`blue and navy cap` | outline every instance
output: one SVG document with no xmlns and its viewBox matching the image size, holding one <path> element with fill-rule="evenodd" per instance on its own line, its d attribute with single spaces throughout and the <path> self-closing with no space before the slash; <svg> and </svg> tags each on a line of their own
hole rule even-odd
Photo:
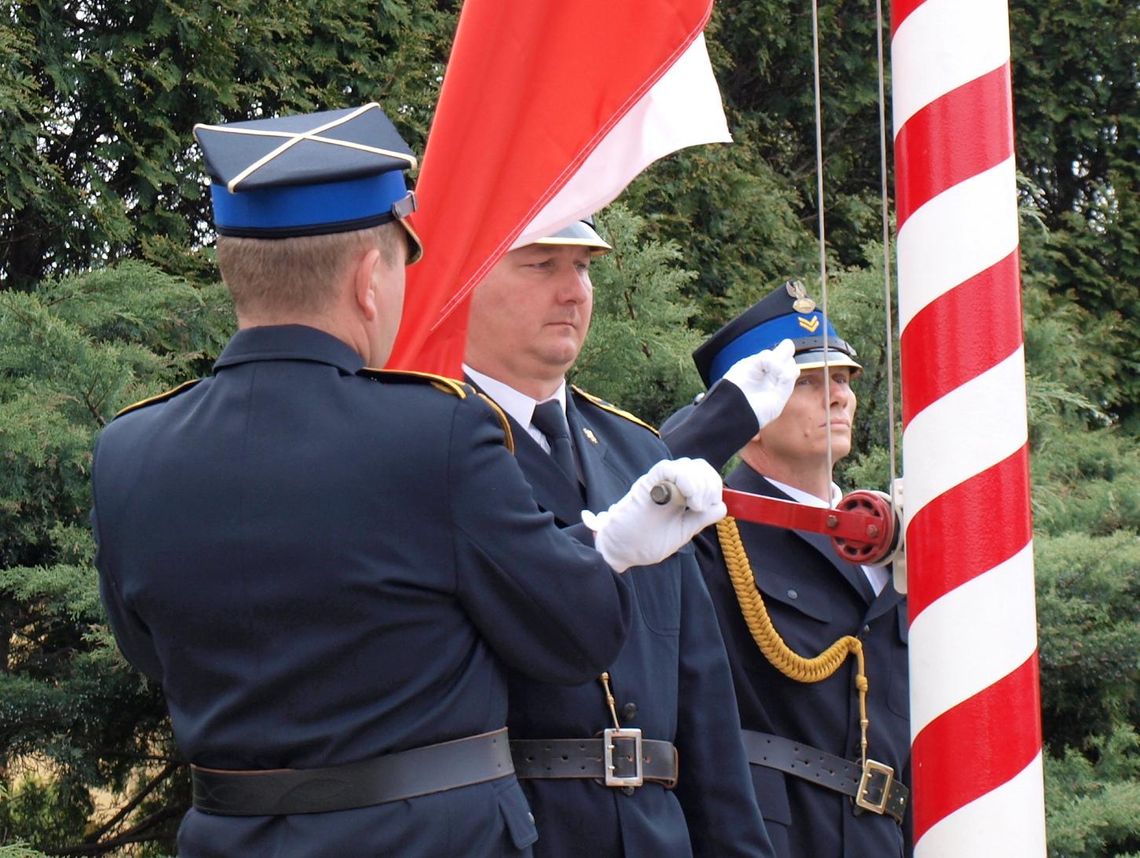
<svg viewBox="0 0 1140 858">
<path fill-rule="evenodd" d="M 415 210 L 415 197 L 405 184 L 404 171 L 416 167 L 416 158 L 378 104 L 370 103 L 361 107 L 217 125 L 198 124 L 193 128 L 210 176 L 215 225 L 221 235 L 271 239 L 361 230 L 396 220 L 409 234 L 409 264 L 422 256 L 422 244 L 405 219 Z"/>
<path fill-rule="evenodd" d="M 590 249 L 591 255 L 595 256 L 604 255 L 612 250 L 612 246 L 603 239 L 596 230 L 593 218 L 588 217 L 574 222 L 549 236 L 535 240 L 533 244 L 571 246 L 583 246 Z"/>
<path fill-rule="evenodd" d="M 828 366 L 846 366 L 861 372 L 862 367 L 854 360 L 856 353 L 853 347 L 839 337 L 831 324 L 808 296 L 799 281 L 788 281 L 721 328 L 693 352 L 693 359 L 706 386 L 711 387 L 738 360 L 775 346 L 785 339 L 791 339 L 795 347 L 795 360 L 801 369 L 813 369 Z M 827 351 L 825 357 L 824 346 L 825 330 Z"/>
</svg>

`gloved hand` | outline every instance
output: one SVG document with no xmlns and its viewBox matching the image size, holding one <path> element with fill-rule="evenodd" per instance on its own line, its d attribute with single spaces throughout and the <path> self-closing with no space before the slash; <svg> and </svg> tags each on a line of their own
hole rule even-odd
<svg viewBox="0 0 1140 858">
<path fill-rule="evenodd" d="M 635 482 L 627 494 L 607 510 L 597 514 L 583 510 L 582 520 L 595 534 L 595 546 L 614 571 L 623 572 L 631 566 L 655 564 L 672 555 L 701 530 L 724 517 L 727 511 L 722 499 L 722 481 L 718 473 L 703 459 L 681 459 L 660 461 Z M 650 496 L 651 489 L 660 482 L 670 482 L 684 498 L 684 503 L 655 503 Z"/>
<path fill-rule="evenodd" d="M 744 394 L 758 421 L 758 431 L 779 416 L 791 394 L 800 369 L 794 360 L 794 343 L 789 339 L 784 339 L 774 348 L 741 359 L 730 367 L 723 378 L 738 387 Z"/>
</svg>

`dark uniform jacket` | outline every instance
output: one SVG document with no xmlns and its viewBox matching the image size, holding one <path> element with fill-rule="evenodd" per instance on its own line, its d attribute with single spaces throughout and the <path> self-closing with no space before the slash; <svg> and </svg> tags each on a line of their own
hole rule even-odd
<svg viewBox="0 0 1140 858">
<path fill-rule="evenodd" d="M 776 630 L 799 655 L 814 657 L 844 635 L 858 636 L 863 644 L 868 682 L 869 758 L 892 766 L 905 782 L 909 750 L 909 697 L 906 602 L 888 583 L 877 598 L 861 567 L 841 560 L 827 536 L 737 521 L 756 582 Z M 729 656 L 743 728 L 778 735 L 850 760 L 859 760 L 859 706 L 854 682 L 855 660 L 851 655 L 831 678 L 809 685 L 786 678 L 764 658 L 747 627 L 726 570 L 715 527 L 697 538 L 701 565 L 718 615 Z M 779 858 L 891 858 L 905 854 L 902 828 L 889 816 L 855 812 L 850 798 L 773 769 L 751 766 L 757 799 Z M 696 415 L 704 411 L 706 421 L 716 410 L 723 436 L 734 440 L 709 454 L 711 459 L 744 445 L 755 426 L 738 431 L 743 399 L 734 407 L 723 382 L 674 430 L 663 436 L 677 455 L 698 455 L 707 447 L 694 432 Z M 741 464 L 726 479 L 726 487 L 786 500 L 790 498 L 749 467 Z"/>
<path fill-rule="evenodd" d="M 741 743 L 730 674 L 712 606 L 690 547 L 654 567 L 633 567 L 624 574 L 635 594 L 633 625 L 619 656 L 608 665 L 621 726 L 642 729 L 644 738 L 671 741 L 679 748 L 680 779 L 675 791 L 653 782 L 627 792 L 588 780 L 523 780 L 539 826 L 535 855 L 571 858 L 682 858 L 689 855 L 771 856 L 770 845 L 752 799 Z M 650 429 L 579 391 L 567 392 L 567 416 L 586 487 L 585 501 L 547 453 L 520 427 L 514 423 L 518 461 L 534 489 L 536 501 L 566 527 L 579 522 L 582 508 L 602 511 L 623 496 L 634 480 L 670 453 Z M 511 670 L 508 721 L 513 738 L 589 738 L 614 725 L 598 679 L 573 687 L 557 687 Z"/>
<path fill-rule="evenodd" d="M 310 327 L 285 326 L 242 330 L 227 345 L 210 379 L 115 419 L 98 440 L 94 468 L 94 512 L 102 593 L 118 643 L 129 660 L 163 687 L 180 750 L 195 765 L 227 769 L 310 768 L 342 764 L 504 727 L 507 711 L 505 670 L 550 682 L 585 683 L 613 659 L 631 622 L 631 588 L 593 551 L 560 531 L 538 507 L 507 446 L 500 417 L 467 386 L 395 375 L 369 376 L 349 346 Z M 179 831 L 179 855 L 272 858 L 372 856 L 490 856 L 527 854 L 537 832 L 517 780 L 509 776 L 472 786 L 349 811 L 272 817 L 232 817 L 189 811 Z"/>
</svg>

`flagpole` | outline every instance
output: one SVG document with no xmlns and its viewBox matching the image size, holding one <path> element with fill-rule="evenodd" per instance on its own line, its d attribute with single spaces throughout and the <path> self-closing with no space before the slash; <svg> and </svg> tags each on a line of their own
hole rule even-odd
<svg viewBox="0 0 1140 858">
<path fill-rule="evenodd" d="M 1042 856 L 1046 852 L 1024 365 L 1021 319 L 1007 0 L 896 0 L 892 9 L 892 85 L 895 139 L 898 266 L 910 648 L 914 835 L 916 858 L 956 858 L 975 855 Z"/>
</svg>

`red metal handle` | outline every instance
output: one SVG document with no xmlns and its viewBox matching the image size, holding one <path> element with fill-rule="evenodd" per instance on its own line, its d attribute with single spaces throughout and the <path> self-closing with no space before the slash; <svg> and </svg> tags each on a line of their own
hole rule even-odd
<svg viewBox="0 0 1140 858">
<path fill-rule="evenodd" d="M 895 547 L 898 525 L 893 507 L 885 495 L 868 491 L 857 491 L 845 496 L 835 509 L 821 508 L 725 488 L 722 494 L 729 514 L 739 519 L 772 526 L 821 533 L 831 537 L 837 552 L 849 562 L 860 564 L 874 564 L 889 556 Z"/>
</svg>

